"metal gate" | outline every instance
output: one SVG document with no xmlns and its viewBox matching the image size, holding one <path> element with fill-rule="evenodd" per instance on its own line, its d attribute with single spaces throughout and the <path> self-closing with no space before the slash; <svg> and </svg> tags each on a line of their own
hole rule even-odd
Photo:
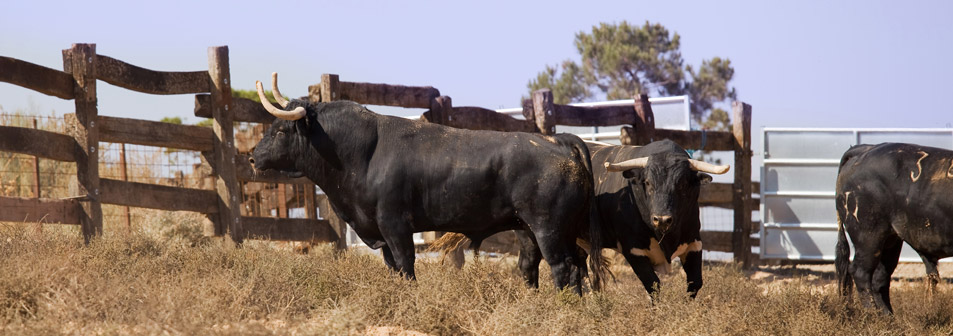
<svg viewBox="0 0 953 336">
<path fill-rule="evenodd" d="M 903 142 L 953 150 L 953 129 L 816 129 L 794 128 L 763 128 L 763 166 L 761 170 L 761 223 L 760 259 L 807 261 L 834 261 L 837 236 L 837 224 L 835 208 L 835 185 L 839 162 L 842 155 L 851 146 L 859 144 L 877 144 L 885 142 Z M 915 251 L 905 244 L 901 256 L 901 261 L 921 261 Z"/>
</svg>

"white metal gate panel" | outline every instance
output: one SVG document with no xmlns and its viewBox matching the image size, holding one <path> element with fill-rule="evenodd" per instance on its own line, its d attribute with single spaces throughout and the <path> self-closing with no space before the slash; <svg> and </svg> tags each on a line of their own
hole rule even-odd
<svg viewBox="0 0 953 336">
<path fill-rule="evenodd" d="M 835 185 L 839 162 L 843 153 L 853 145 L 862 144 L 877 144 L 885 142 L 903 142 L 953 150 L 953 129 L 843 129 L 763 128 L 763 166 L 761 170 L 761 234 L 760 259 L 818 261 L 834 261 L 837 232 L 837 224 L 835 208 Z M 919 257 L 909 246 L 905 246 L 901 254 L 901 261 L 920 261 Z"/>
</svg>

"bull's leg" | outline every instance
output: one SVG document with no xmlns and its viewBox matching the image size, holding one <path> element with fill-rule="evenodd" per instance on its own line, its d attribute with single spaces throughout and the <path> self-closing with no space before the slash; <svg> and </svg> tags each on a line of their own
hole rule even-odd
<svg viewBox="0 0 953 336">
<path fill-rule="evenodd" d="M 871 283 L 873 274 L 879 263 L 879 258 L 875 257 L 875 253 L 879 254 L 878 248 L 861 248 L 855 243 L 855 248 L 857 248 L 855 252 L 853 261 L 849 264 L 849 270 L 853 277 L 859 297 L 864 304 L 868 306 L 873 302 L 871 287 Z"/>
<path fill-rule="evenodd" d="M 891 276 L 897 265 L 902 247 L 902 240 L 898 237 L 894 236 L 887 239 L 883 247 L 882 253 L 880 256 L 880 262 L 875 271 L 871 280 L 872 292 L 876 305 L 891 314 L 893 311 L 890 301 L 889 290 L 891 280 Z"/>
<path fill-rule="evenodd" d="M 534 288 L 538 288 L 539 269 L 539 265 L 542 259 L 542 255 L 534 235 L 529 230 L 514 230 L 520 246 L 520 250 L 518 264 L 522 275 L 528 286 Z"/>
<path fill-rule="evenodd" d="M 572 265 L 570 279 L 570 285 L 574 287 L 576 293 L 582 295 L 583 280 L 583 274 L 586 273 L 586 254 L 580 254 L 580 248 L 573 242 L 568 245 L 567 247 L 572 254 L 572 260 L 571 258 Z"/>
<path fill-rule="evenodd" d="M 415 253 L 413 241 L 413 232 L 409 229 L 409 225 L 405 222 L 397 220 L 393 220 L 393 218 L 403 218 L 403 216 L 394 216 L 378 215 L 379 228 L 386 243 L 386 247 L 393 253 L 391 257 L 398 271 L 408 279 L 415 280 L 414 264 L 415 260 Z M 385 254 L 385 262 L 387 258 Z"/>
<path fill-rule="evenodd" d="M 702 251 L 689 251 L 684 256 L 680 257 L 684 272 L 685 270 L 687 281 L 687 290 L 691 297 L 695 298 L 703 284 L 702 273 Z"/>
<path fill-rule="evenodd" d="M 650 260 L 647 256 L 632 254 L 633 247 L 623 244 L 621 252 L 632 268 L 634 272 L 642 283 L 647 293 L 654 298 L 660 287 L 660 281 L 658 276 L 655 272 Z"/>
<path fill-rule="evenodd" d="M 394 258 L 393 252 L 391 251 L 389 246 L 385 245 L 381 249 L 383 258 L 386 265 L 392 270 L 396 272 L 400 272 L 398 266 Z"/>
<path fill-rule="evenodd" d="M 931 295 L 936 295 L 936 288 L 939 282 L 940 278 L 937 267 L 938 258 L 928 255 L 923 254 L 918 252 L 924 264 L 927 277 L 927 282 Z"/>
<path fill-rule="evenodd" d="M 588 252 L 581 247 L 575 244 L 576 256 L 575 260 L 576 262 L 576 267 L 579 273 L 579 280 L 577 285 L 582 286 L 583 279 L 589 277 L 588 268 L 586 262 L 589 256 Z"/>
<path fill-rule="evenodd" d="M 557 289 L 563 289 L 571 283 L 574 279 L 573 269 L 575 268 L 574 253 L 574 249 L 562 238 L 566 235 L 547 233 L 536 233 L 536 238 L 542 255 L 550 266 L 554 284 Z M 577 286 L 573 289 L 576 293 L 581 295 L 581 288 Z"/>
</svg>

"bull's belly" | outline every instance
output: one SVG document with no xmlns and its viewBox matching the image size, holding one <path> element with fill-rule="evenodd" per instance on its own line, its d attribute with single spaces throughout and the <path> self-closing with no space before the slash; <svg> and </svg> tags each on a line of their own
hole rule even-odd
<svg viewBox="0 0 953 336">
<path fill-rule="evenodd" d="M 894 224 L 894 230 L 902 240 L 919 252 L 936 256 L 941 258 L 953 256 L 953 221 L 949 220 L 941 221 L 932 221 L 927 219 L 906 221 L 906 225 L 899 226 Z"/>
<path fill-rule="evenodd" d="M 446 214 L 433 214 L 429 217 L 417 218 L 415 215 L 415 220 L 412 224 L 415 232 L 430 231 L 441 231 L 465 233 L 513 229 L 519 228 L 518 220 L 514 213 L 492 213 L 486 209 L 475 209 L 475 211 L 462 211 L 449 216 Z"/>
</svg>

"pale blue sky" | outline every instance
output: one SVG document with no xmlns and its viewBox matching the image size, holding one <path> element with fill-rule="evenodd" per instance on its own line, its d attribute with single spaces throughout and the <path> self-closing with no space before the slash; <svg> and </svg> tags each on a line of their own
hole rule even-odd
<svg viewBox="0 0 953 336">
<path fill-rule="evenodd" d="M 693 66 L 712 56 L 729 57 L 736 70 L 734 84 L 740 99 L 753 105 L 755 135 L 763 127 L 949 127 L 953 120 L 953 109 L 947 100 L 953 93 L 953 1 L 808 1 L 786 2 L 700 1 L 512 1 L 448 2 L 426 1 L 245 2 L 177 1 L 99 1 L 55 2 L 30 0 L 6 2 L 0 16 L 0 55 L 17 58 L 61 70 L 61 50 L 76 42 L 97 43 L 97 52 L 154 70 L 186 71 L 207 69 L 207 46 L 229 45 L 232 81 L 237 88 L 253 89 L 255 80 L 266 80 L 273 70 L 281 73 L 281 90 L 288 96 L 306 95 L 308 85 L 319 82 L 321 73 L 339 73 L 341 80 L 431 86 L 452 97 L 455 106 L 514 107 L 526 92 L 526 83 L 545 66 L 578 56 L 573 44 L 574 34 L 601 22 L 658 22 L 681 35 L 683 58 Z M 194 123 L 192 95 L 154 96 L 119 89 L 100 81 L 99 106 L 102 115 L 158 120 L 165 116 L 181 116 Z M 6 112 L 23 109 L 62 114 L 72 112 L 72 103 L 0 82 L 0 104 Z"/>
</svg>

